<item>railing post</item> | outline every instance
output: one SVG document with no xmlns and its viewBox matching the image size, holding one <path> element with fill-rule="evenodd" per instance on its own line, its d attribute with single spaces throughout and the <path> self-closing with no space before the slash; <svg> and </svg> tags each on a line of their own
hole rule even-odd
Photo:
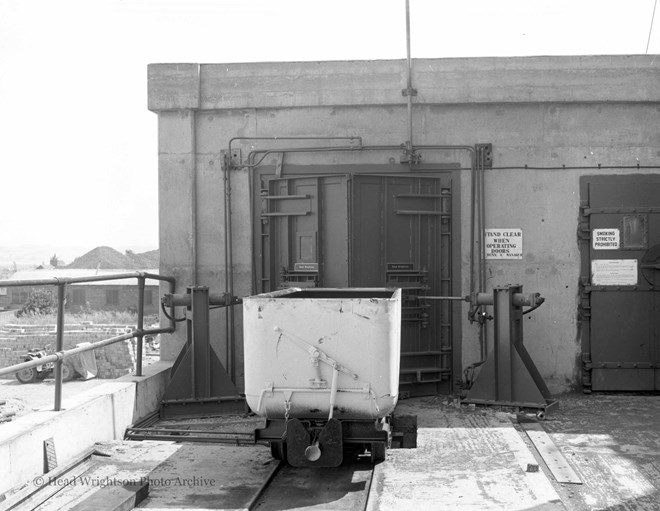
<svg viewBox="0 0 660 511">
<path fill-rule="evenodd" d="M 137 328 L 138 332 L 137 341 L 137 349 L 136 372 L 135 376 L 142 376 L 143 345 L 144 335 L 143 331 L 144 329 L 144 305 L 145 283 L 145 277 L 141 276 L 138 279 L 138 319 Z"/>
<path fill-rule="evenodd" d="M 57 319 L 56 342 L 56 352 L 63 352 L 64 321 L 65 289 L 66 284 L 58 284 L 57 303 Z M 55 365 L 55 387 L 54 410 L 57 411 L 61 411 L 62 389 L 62 359 L 58 359 Z"/>
</svg>

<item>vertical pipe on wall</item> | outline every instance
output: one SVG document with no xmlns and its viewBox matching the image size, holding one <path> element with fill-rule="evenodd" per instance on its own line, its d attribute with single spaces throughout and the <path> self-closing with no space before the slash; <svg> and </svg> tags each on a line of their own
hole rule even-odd
<svg viewBox="0 0 660 511">
<path fill-rule="evenodd" d="M 409 0 L 406 0 L 406 32 L 407 54 L 407 104 L 408 126 L 408 134 L 407 149 L 410 155 L 412 155 L 413 147 L 413 128 L 412 105 L 412 97 L 413 93 L 412 84 L 412 74 L 411 51 L 410 22 L 410 17 Z"/>
<path fill-rule="evenodd" d="M 226 257 L 227 265 L 229 269 L 226 286 L 227 292 L 230 297 L 234 297 L 233 268 L 233 241 L 231 211 L 231 183 L 229 165 L 226 168 L 226 191 L 225 204 L 226 208 L 225 217 L 226 223 L 225 230 L 228 242 L 226 244 Z M 227 371 L 232 381 L 235 382 L 234 355 L 235 351 L 234 347 L 235 339 L 234 316 L 234 306 L 231 305 L 226 308 L 227 314 L 228 333 L 227 338 Z"/>
<path fill-rule="evenodd" d="M 485 182 L 484 177 L 485 173 L 484 152 L 484 147 L 477 147 L 477 190 L 478 194 L 477 198 L 478 204 L 478 238 L 479 252 L 478 256 L 479 264 L 479 292 L 482 293 L 486 292 L 486 271 L 485 248 Z M 481 351 L 481 360 L 485 360 L 487 357 L 488 346 L 487 325 L 484 319 L 480 323 L 480 332 L 479 332 Z"/>
<path fill-rule="evenodd" d="M 225 294 L 229 294 L 230 273 L 234 270 L 230 267 L 229 260 L 229 253 L 232 252 L 232 241 L 229 235 L 229 217 L 228 213 L 229 181 L 229 173 L 232 165 L 231 160 L 232 156 L 231 149 L 231 141 L 230 144 L 230 149 L 225 157 L 226 159 L 222 167 L 223 171 L 224 217 L 224 260 Z M 225 308 L 225 336 L 226 342 L 225 353 L 226 367 L 228 374 L 231 374 L 229 367 L 230 350 L 229 346 L 230 342 L 230 321 L 229 310 L 231 307 Z"/>
<path fill-rule="evenodd" d="M 475 213 L 476 230 L 472 242 L 476 249 L 476 288 L 478 293 L 483 293 L 482 280 L 482 252 L 481 233 L 483 229 L 481 210 L 481 186 L 480 173 L 481 165 L 480 161 L 481 155 L 481 150 L 477 145 L 474 177 L 475 181 L 474 186 L 475 195 L 473 205 Z M 485 331 L 481 305 L 476 305 L 476 311 L 479 328 L 480 359 L 485 361 L 485 355 L 486 349 L 485 345 L 484 332 Z"/>
<path fill-rule="evenodd" d="M 197 285 L 197 239 L 198 235 L 197 230 L 197 135 L 196 113 L 194 109 L 190 111 L 192 124 L 191 131 L 192 162 L 191 171 L 191 256 L 192 268 L 191 281 L 193 287 Z"/>
<path fill-rule="evenodd" d="M 470 239 L 470 291 L 471 295 L 475 293 L 475 262 L 476 226 L 476 175 L 476 156 L 473 156 L 472 168 L 470 173 L 471 179 L 471 203 L 470 220 L 471 224 Z M 473 303 L 470 309 L 470 318 L 472 318 L 477 306 Z"/>
</svg>

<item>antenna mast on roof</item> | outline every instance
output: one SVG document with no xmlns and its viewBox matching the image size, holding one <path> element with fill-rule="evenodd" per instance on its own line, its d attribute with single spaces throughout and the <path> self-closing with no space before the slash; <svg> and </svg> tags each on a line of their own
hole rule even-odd
<svg viewBox="0 0 660 511">
<path fill-rule="evenodd" d="M 406 0 L 406 31 L 407 53 L 407 88 L 402 90 L 403 96 L 407 97 L 408 133 L 408 138 L 404 148 L 404 154 L 401 160 L 402 163 L 407 163 L 411 166 L 420 162 L 420 155 L 416 153 L 413 143 L 413 127 L 412 104 L 412 98 L 417 95 L 417 90 L 412 87 L 412 71 L 410 35 L 410 15 L 409 0 Z"/>
</svg>

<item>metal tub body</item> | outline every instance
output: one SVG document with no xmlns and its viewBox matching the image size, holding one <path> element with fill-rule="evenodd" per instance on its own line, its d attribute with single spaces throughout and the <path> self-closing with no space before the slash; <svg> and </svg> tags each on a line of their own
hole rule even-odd
<svg viewBox="0 0 660 511">
<path fill-rule="evenodd" d="M 354 420 L 382 418 L 392 412 L 397 402 L 400 364 L 401 291 L 389 289 L 307 289 L 291 288 L 285 290 L 243 298 L 244 325 L 245 391 L 248 404 L 255 413 L 268 419 L 295 418 Z"/>
</svg>

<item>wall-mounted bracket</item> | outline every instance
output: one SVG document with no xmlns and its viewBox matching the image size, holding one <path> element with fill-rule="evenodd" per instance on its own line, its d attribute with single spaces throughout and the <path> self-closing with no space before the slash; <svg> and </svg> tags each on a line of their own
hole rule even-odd
<svg viewBox="0 0 660 511">
<path fill-rule="evenodd" d="M 476 144 L 475 146 L 477 161 L 477 163 L 480 168 L 491 169 L 493 166 L 493 151 L 491 143 L 485 143 L 481 144 Z"/>
</svg>

